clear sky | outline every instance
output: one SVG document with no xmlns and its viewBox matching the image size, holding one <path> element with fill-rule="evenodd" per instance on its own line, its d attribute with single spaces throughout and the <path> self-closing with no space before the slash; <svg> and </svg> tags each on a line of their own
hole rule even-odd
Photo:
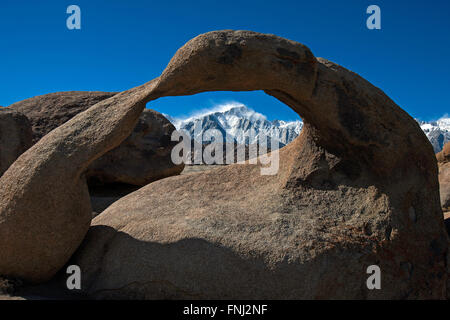
<svg viewBox="0 0 450 320">
<path fill-rule="evenodd" d="M 413 116 L 426 120 L 436 120 L 450 111 L 450 0 L 397 0 L 293 1 L 281 0 L 173 1 L 115 0 L 26 0 L 0 0 L 0 105 L 4 106 L 37 95 L 59 91 L 82 90 L 120 91 L 142 84 L 159 75 L 177 49 L 194 36 L 208 31 L 224 29 L 243 29 L 276 34 L 302 43 L 308 46 L 316 56 L 327 58 L 356 72 L 382 89 L 404 109 Z M 242 102 L 272 119 L 294 120 L 297 116 L 286 106 L 261 92 L 215 92 L 186 97 L 164 98 L 150 103 L 149 107 L 176 117 L 231 100 Z M 369 30 L 366 26 L 366 7 L 376 3 L 381 9 L 381 30 Z M 66 26 L 66 8 L 73 3 L 81 8 L 81 30 L 68 30 Z"/>
</svg>

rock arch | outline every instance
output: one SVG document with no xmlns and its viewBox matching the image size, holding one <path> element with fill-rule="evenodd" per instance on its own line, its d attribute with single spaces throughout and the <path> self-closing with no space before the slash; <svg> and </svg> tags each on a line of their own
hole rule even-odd
<svg viewBox="0 0 450 320">
<path fill-rule="evenodd" d="M 263 90 L 288 105 L 304 119 L 306 125 L 299 138 L 280 152 L 281 167 L 276 177 L 260 176 L 253 165 L 235 165 L 193 177 L 174 177 L 153 183 L 118 201 L 96 218 L 83 246 L 75 258 L 86 272 L 86 286 L 90 294 L 104 296 L 111 294 L 144 297 L 266 298 L 387 297 L 441 297 L 445 289 L 445 259 L 447 243 L 439 201 L 436 162 L 431 146 L 415 121 L 381 91 L 357 75 L 325 59 L 315 58 L 309 49 L 298 43 L 275 36 L 246 31 L 225 30 L 206 33 L 195 38 L 179 49 L 159 78 L 101 102 L 52 132 L 18 159 L 0 179 L 0 240 L 0 274 L 16 276 L 37 282 L 49 279 L 67 260 L 82 240 L 88 228 L 90 209 L 82 173 L 89 163 L 120 143 L 131 131 L 146 102 L 165 96 L 186 95 L 209 91 Z M 364 265 L 378 263 L 384 271 L 386 289 L 382 292 L 368 292 L 365 288 Z M 166 275 L 161 275 L 161 264 L 178 262 Z M 211 261 L 199 260 L 199 250 L 211 253 Z M 132 264 L 143 264 L 145 270 L 133 271 Z M 215 279 L 208 269 L 223 273 Z M 113 262 L 122 260 L 126 268 Z M 162 229 L 167 222 L 172 228 Z M 214 265 L 224 263 L 222 269 Z"/>
</svg>

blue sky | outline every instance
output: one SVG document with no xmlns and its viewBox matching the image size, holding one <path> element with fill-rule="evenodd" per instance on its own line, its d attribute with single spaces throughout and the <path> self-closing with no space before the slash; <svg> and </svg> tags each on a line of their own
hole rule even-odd
<svg viewBox="0 0 450 320">
<path fill-rule="evenodd" d="M 434 120 L 450 112 L 450 0 L 412 1 L 349 0 L 343 1 L 283 1 L 253 0 L 201 1 L 87 0 L 38 0 L 0 0 L 0 105 L 5 106 L 32 96 L 59 91 L 82 90 L 120 91 L 142 84 L 159 75 L 177 49 L 194 36 L 211 30 L 230 29 L 243 29 L 276 34 L 302 43 L 308 46 L 316 56 L 326 58 L 353 70 L 382 89 L 404 109 L 413 116 L 426 120 Z M 239 101 L 266 115 L 271 119 L 291 120 L 297 117 L 288 107 L 261 92 L 215 92 L 186 97 L 163 98 L 148 104 L 151 108 L 178 117 L 228 101 Z M 66 7 L 76 3 L 81 9 L 81 30 L 67 30 L 66 25 Z M 381 9 L 381 30 L 367 30 L 366 25 L 366 7 L 376 3 Z"/>
</svg>

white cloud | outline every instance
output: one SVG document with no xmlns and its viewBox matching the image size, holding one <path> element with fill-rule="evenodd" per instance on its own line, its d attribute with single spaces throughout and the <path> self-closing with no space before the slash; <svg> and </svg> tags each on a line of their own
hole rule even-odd
<svg viewBox="0 0 450 320">
<path fill-rule="evenodd" d="M 248 113 L 261 118 L 267 119 L 265 115 L 262 114 L 255 111 L 244 104 L 240 102 L 236 101 L 229 101 L 221 103 L 215 105 L 210 108 L 205 108 L 197 110 L 192 111 L 188 116 L 184 117 L 170 117 L 175 127 L 179 127 L 177 125 L 182 122 L 192 121 L 193 120 L 204 117 L 204 116 L 218 112 L 223 113 L 231 109 L 235 108 L 244 107 L 248 109 Z"/>
</svg>

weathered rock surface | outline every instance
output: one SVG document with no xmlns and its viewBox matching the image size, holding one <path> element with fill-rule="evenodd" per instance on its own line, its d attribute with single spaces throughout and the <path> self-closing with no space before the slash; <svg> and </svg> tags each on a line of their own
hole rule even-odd
<svg viewBox="0 0 450 320">
<path fill-rule="evenodd" d="M 275 36 L 245 31 L 217 31 L 198 36 L 180 49 L 143 100 L 220 90 L 262 90 L 287 104 L 301 116 L 305 123 L 301 136 L 280 151 L 280 168 L 275 176 L 260 175 L 260 165 L 236 164 L 211 171 L 168 178 L 150 184 L 116 202 L 93 220 L 93 225 L 73 260 L 83 269 L 83 289 L 94 298 L 237 298 L 241 299 L 358 298 L 410 299 L 419 298 L 446 298 L 446 263 L 448 242 L 439 201 L 438 171 L 433 149 L 416 122 L 381 91 L 354 73 L 324 59 L 316 59 L 307 47 Z M 368 290 L 366 268 L 376 264 L 382 269 L 382 290 Z M 100 127 L 112 114 L 91 124 L 90 130 Z M 85 153 L 89 146 L 79 146 L 77 151 Z"/>
<path fill-rule="evenodd" d="M 59 92 L 42 95 L 34 97 L 14 103 L 7 108 L 20 112 L 28 117 L 32 125 L 33 135 L 33 143 L 38 142 L 44 136 L 61 125 L 68 121 L 81 112 L 85 111 L 90 107 L 101 101 L 118 94 L 114 92 L 98 92 L 70 91 L 68 92 Z"/>
<path fill-rule="evenodd" d="M 132 185 L 124 184 L 111 184 L 103 185 L 98 185 L 90 186 L 89 191 L 91 198 L 91 204 L 93 212 L 94 217 L 102 212 L 113 203 L 123 197 L 139 189 L 140 187 Z"/>
<path fill-rule="evenodd" d="M 170 155 L 172 148 L 175 144 L 170 138 L 175 128 L 164 116 L 153 110 L 144 110 L 138 122 L 131 135 L 119 146 L 91 164 L 86 174 L 90 183 L 127 183 L 141 186 L 165 177 L 178 174 L 183 170 L 183 165 L 174 165 L 171 160 Z M 34 144 L 48 133 L 66 122 L 81 112 L 101 101 L 116 95 L 118 93 L 100 92 L 85 92 L 74 91 L 53 93 L 35 97 L 18 102 L 8 107 L 28 116 L 33 126 L 33 138 Z"/>
<path fill-rule="evenodd" d="M 0 107 L 0 177 L 17 158 L 21 154 L 27 150 L 32 145 L 32 132 L 30 123 L 26 116 L 18 112 Z"/>
<path fill-rule="evenodd" d="M 450 236 L 450 211 L 444 213 L 444 220 L 448 235 Z M 450 268 L 450 265 L 448 265 L 448 268 Z M 450 292 L 447 293 L 450 294 Z"/>
<path fill-rule="evenodd" d="M 447 254 L 447 300 L 450 300 L 450 250 Z M 450 211 L 446 212 L 444 212 L 444 222 L 446 227 L 447 233 L 449 237 L 449 247 L 450 245 Z"/>
<path fill-rule="evenodd" d="M 447 211 L 450 211 L 450 143 L 448 143 L 444 146 L 443 150 L 436 155 L 438 161 L 439 173 L 440 195 L 442 208 Z"/>
<path fill-rule="evenodd" d="M 67 261 L 82 241 L 90 225 L 92 210 L 84 173 L 90 164 L 105 153 L 113 149 L 129 136 L 136 125 L 139 117 L 145 107 L 145 100 L 149 100 L 149 93 L 157 81 L 155 80 L 144 85 L 121 93 L 100 102 L 49 133 L 19 157 L 0 178 L 0 275 L 35 282 L 43 282 L 51 278 Z"/>
<path fill-rule="evenodd" d="M 171 161 L 171 154 L 172 148 L 178 143 L 171 141 L 171 136 L 175 128 L 163 115 L 156 111 L 148 109 L 145 109 L 142 113 L 137 124 L 132 133 L 119 147 L 109 152 L 94 162 L 89 168 L 87 172 L 87 177 L 97 182 L 108 183 L 123 183 L 141 186 L 145 185 L 153 181 L 174 175 L 180 174 L 184 167 L 184 164 L 176 165 Z"/>
</svg>

